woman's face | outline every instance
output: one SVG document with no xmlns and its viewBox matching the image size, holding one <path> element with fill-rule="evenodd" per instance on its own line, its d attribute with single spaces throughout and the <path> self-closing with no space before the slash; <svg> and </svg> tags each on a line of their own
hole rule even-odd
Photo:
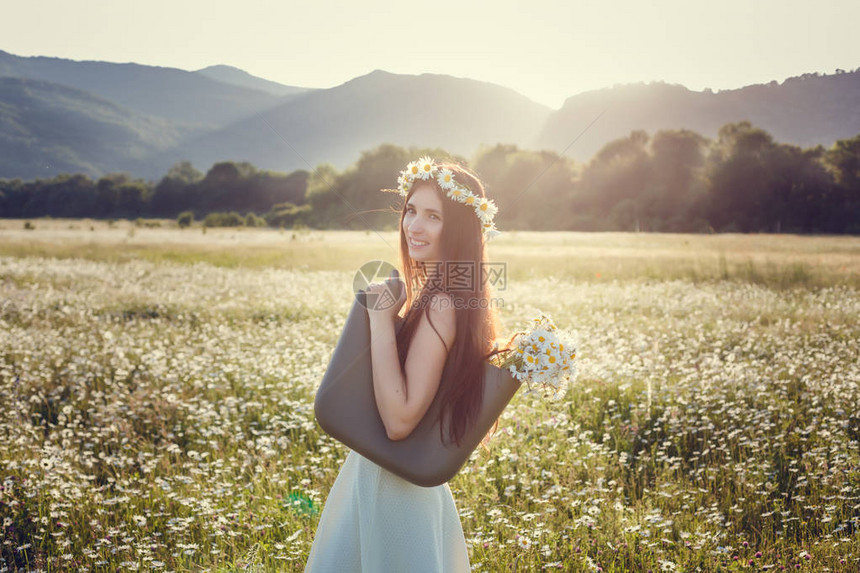
<svg viewBox="0 0 860 573">
<path fill-rule="evenodd" d="M 441 240 L 443 223 L 442 218 L 442 203 L 432 184 L 416 182 L 414 191 L 407 203 L 402 225 L 402 230 L 405 235 L 410 257 L 418 261 L 439 261 L 441 256 Z"/>
</svg>

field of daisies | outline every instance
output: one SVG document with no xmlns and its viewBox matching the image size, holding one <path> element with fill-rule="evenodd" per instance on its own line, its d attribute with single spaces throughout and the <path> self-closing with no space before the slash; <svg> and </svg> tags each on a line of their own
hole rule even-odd
<svg viewBox="0 0 860 573">
<path fill-rule="evenodd" d="M 708 239 L 694 236 L 533 234 L 496 239 L 490 257 L 508 262 L 507 282 L 495 295 L 505 333 L 514 333 L 542 311 L 577 337 L 577 382 L 559 403 L 520 391 L 507 408 L 487 452 L 479 448 L 451 484 L 475 571 L 860 571 L 860 239 L 770 237 Z M 355 233 L 346 240 L 336 232 L 221 231 L 68 226 L 23 231 L 19 222 L 4 221 L 0 236 L 0 573 L 23 571 L 302 571 L 328 493 L 348 450 L 321 431 L 313 415 L 313 398 L 352 302 L 353 273 L 375 257 L 395 263 L 396 234 Z M 727 245 L 743 240 L 742 251 Z"/>
</svg>

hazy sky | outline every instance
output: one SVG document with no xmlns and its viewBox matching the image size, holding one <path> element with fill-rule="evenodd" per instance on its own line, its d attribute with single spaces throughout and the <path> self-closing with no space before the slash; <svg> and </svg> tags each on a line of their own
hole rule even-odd
<svg viewBox="0 0 860 573">
<path fill-rule="evenodd" d="M 440 73 L 492 82 L 513 88 L 536 101 L 557 109 L 569 95 L 621 83 L 661 81 L 682 84 L 693 90 L 734 88 L 814 72 L 833 74 L 836 68 L 850 70 L 860 67 L 860 44 L 855 33 L 860 19 L 860 3 L 855 0 L 714 0 L 707 2 L 693 0 L 513 1 L 476 2 L 432 1 L 410 4 L 401 1 L 373 0 L 353 2 L 261 0 L 233 1 L 205 0 L 87 0 L 83 2 L 32 0 L 25 1 L 2 0 L 3 22 L 0 49 L 22 56 L 44 55 L 71 59 L 137 63 L 194 70 L 215 64 L 227 64 L 284 84 L 312 87 L 332 87 L 376 69 L 405 74 Z"/>
</svg>

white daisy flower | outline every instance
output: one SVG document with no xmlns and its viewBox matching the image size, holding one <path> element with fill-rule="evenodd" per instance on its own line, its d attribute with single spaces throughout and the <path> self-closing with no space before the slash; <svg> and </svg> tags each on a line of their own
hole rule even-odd
<svg viewBox="0 0 860 573">
<path fill-rule="evenodd" d="M 527 537 L 522 535 L 517 538 L 517 544 L 521 549 L 528 550 L 531 546 L 531 540 Z"/>
<path fill-rule="evenodd" d="M 430 157 L 426 156 L 418 159 L 418 172 L 417 176 L 424 180 L 429 179 L 434 173 L 435 169 L 433 161 Z"/>
<path fill-rule="evenodd" d="M 407 194 L 412 184 L 411 178 L 405 175 L 405 173 L 398 178 L 398 185 L 397 189 L 402 193 L 400 194 Z"/>
<path fill-rule="evenodd" d="M 543 328 L 539 328 L 534 331 L 532 335 L 532 338 L 535 344 L 540 348 L 542 352 L 549 348 L 555 337 L 551 335 L 549 331 Z"/>
<path fill-rule="evenodd" d="M 497 206 L 493 200 L 488 200 L 486 211 L 488 212 L 490 217 L 495 217 L 498 211 L 498 207 Z"/>
<path fill-rule="evenodd" d="M 454 180 L 454 176 L 453 172 L 449 169 L 443 169 L 439 171 L 437 179 L 439 185 L 444 189 L 453 189 L 455 184 Z"/>
<path fill-rule="evenodd" d="M 420 175 L 420 167 L 419 165 L 420 161 L 416 162 L 410 162 L 407 166 L 405 171 L 408 176 L 413 178 Z"/>
<path fill-rule="evenodd" d="M 464 202 L 466 195 L 467 191 L 466 191 L 461 187 L 455 187 L 447 191 L 447 196 L 452 199 L 458 202 Z"/>
<path fill-rule="evenodd" d="M 479 198 L 476 211 L 479 216 L 485 222 L 491 221 L 497 212 L 498 210 L 494 202 L 485 198 Z"/>
<path fill-rule="evenodd" d="M 543 314 L 534 319 L 532 328 L 518 336 L 516 351 L 503 361 L 502 367 L 513 366 L 517 373 L 514 377 L 521 381 L 526 381 L 531 389 L 539 389 L 552 392 L 553 400 L 564 396 L 575 372 L 575 344 L 570 334 L 557 329 L 549 316 Z"/>
</svg>

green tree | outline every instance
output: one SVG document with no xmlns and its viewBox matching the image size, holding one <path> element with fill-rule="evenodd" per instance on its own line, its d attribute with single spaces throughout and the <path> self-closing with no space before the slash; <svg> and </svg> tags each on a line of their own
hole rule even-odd
<svg viewBox="0 0 860 573">
<path fill-rule="evenodd" d="M 700 230 L 705 224 L 703 220 L 698 221 L 696 210 L 706 192 L 706 186 L 702 176 L 702 170 L 709 140 L 697 133 L 686 129 L 679 130 L 661 130 L 654 135 L 650 143 L 651 165 L 651 179 L 641 198 L 642 209 L 647 229 L 652 231 L 679 232 L 690 232 Z"/>
<path fill-rule="evenodd" d="M 121 202 L 120 195 L 120 188 L 127 184 L 131 184 L 131 176 L 127 173 L 112 173 L 104 176 L 99 179 L 96 185 L 96 211 L 95 216 L 100 217 L 115 217 L 119 216 Z"/>
<path fill-rule="evenodd" d="M 194 220 L 194 216 L 193 212 L 189 210 L 190 211 L 185 211 L 179 214 L 177 218 L 177 223 L 180 228 L 186 228 L 192 225 Z"/>
<path fill-rule="evenodd" d="M 266 226 L 266 220 L 252 212 L 246 214 L 244 221 L 244 225 L 247 227 L 261 227 Z"/>
<path fill-rule="evenodd" d="M 265 220 L 270 226 L 277 227 L 291 227 L 299 223 L 307 225 L 307 218 L 311 211 L 311 205 L 307 204 L 299 206 L 286 202 L 272 206 L 272 209 L 263 216 Z"/>
<path fill-rule="evenodd" d="M 855 234 L 860 234 L 860 134 L 850 139 L 837 141 L 824 155 L 822 160 L 826 169 L 833 174 L 835 184 L 830 202 L 831 212 L 830 220 L 843 232 Z"/>
<path fill-rule="evenodd" d="M 151 215 L 168 217 L 173 216 L 182 211 L 196 207 L 196 185 L 203 179 L 203 174 L 199 171 L 188 161 L 182 161 L 175 164 L 159 182 L 154 189 L 150 200 L 149 211 Z"/>
<path fill-rule="evenodd" d="M 245 222 L 245 218 L 241 216 L 238 212 L 233 211 L 228 213 L 222 212 L 214 212 L 210 213 L 203 219 L 203 227 L 233 227 L 244 226 Z"/>
<path fill-rule="evenodd" d="M 827 170 L 822 160 L 824 149 L 820 146 L 809 149 L 802 149 L 794 145 L 778 144 L 766 162 L 771 174 L 768 186 L 764 193 L 766 203 L 761 218 L 768 230 L 779 232 L 809 233 L 836 230 L 831 211 L 834 184 L 832 175 Z"/>
<path fill-rule="evenodd" d="M 117 187 L 117 209 L 120 216 L 127 218 L 132 218 L 140 215 L 145 211 L 151 195 L 151 191 L 149 186 L 145 181 L 139 180 L 127 182 Z"/>
<path fill-rule="evenodd" d="M 604 146 L 583 169 L 578 185 L 575 207 L 581 212 L 590 214 L 592 218 L 592 226 L 588 230 L 604 230 L 613 229 L 629 231 L 640 228 L 644 210 L 642 202 L 646 190 L 653 179 L 652 175 L 653 167 L 648 150 L 649 136 L 644 130 L 634 130 L 629 136 L 612 141 Z"/>
<path fill-rule="evenodd" d="M 195 168 L 190 161 L 184 160 L 173 165 L 165 177 L 186 184 L 193 184 L 198 182 L 203 179 L 204 174 Z"/>
<path fill-rule="evenodd" d="M 500 210 L 496 218 L 497 227 L 513 229 L 558 230 L 575 228 L 574 184 L 577 174 L 574 162 L 553 152 L 520 150 L 514 145 L 501 144 L 494 146 L 485 146 L 479 149 L 473 162 L 474 169 L 484 182 L 487 196 L 495 201 Z"/>
<path fill-rule="evenodd" d="M 768 160 L 773 156 L 776 144 L 770 134 L 759 128 L 755 128 L 747 121 L 723 125 L 718 132 L 718 139 L 708 156 L 706 174 L 710 189 L 707 204 L 707 215 L 716 230 L 737 230 L 743 232 L 762 231 L 767 227 L 767 217 L 763 216 L 768 201 L 767 197 L 772 175 Z"/>
</svg>

